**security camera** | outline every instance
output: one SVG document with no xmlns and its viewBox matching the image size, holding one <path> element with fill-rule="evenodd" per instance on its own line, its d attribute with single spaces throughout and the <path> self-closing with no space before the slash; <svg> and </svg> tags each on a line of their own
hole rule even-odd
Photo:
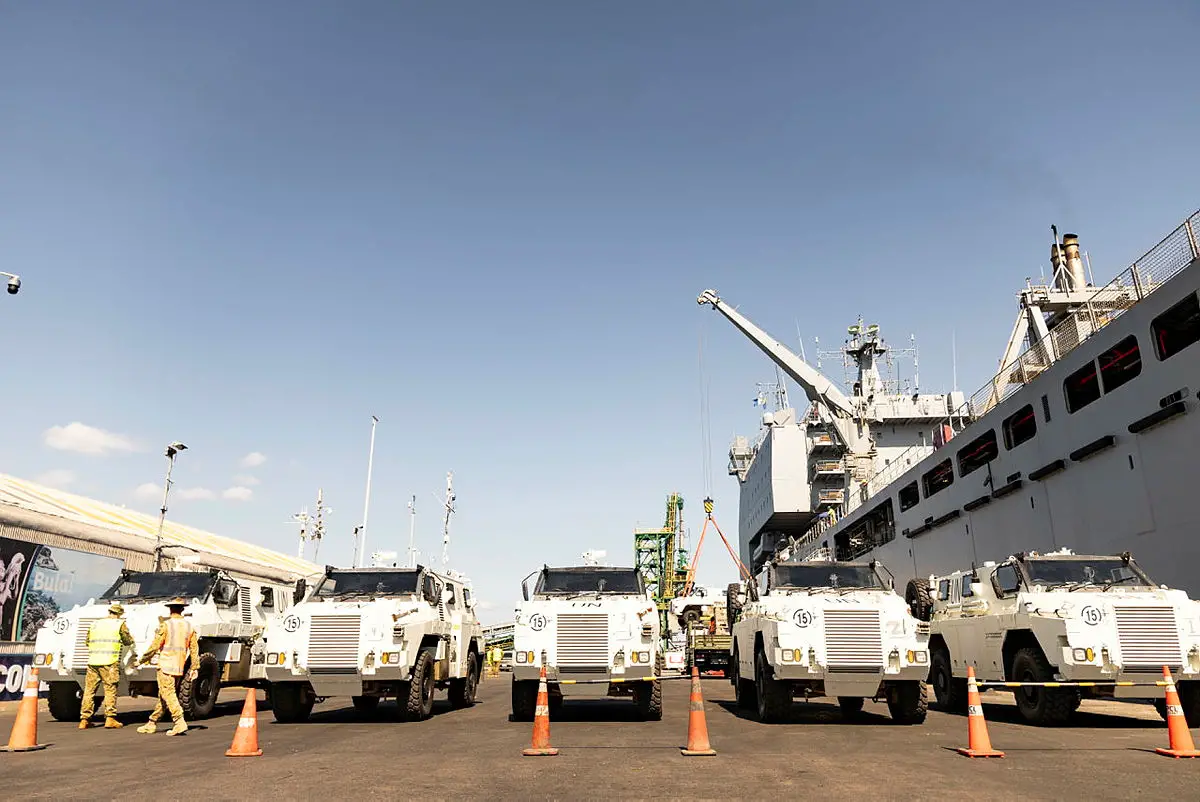
<svg viewBox="0 0 1200 802">
<path fill-rule="evenodd" d="M 8 293 L 14 295 L 18 293 L 20 289 L 21 283 L 20 277 L 14 276 L 8 281 L 7 288 Z"/>
</svg>

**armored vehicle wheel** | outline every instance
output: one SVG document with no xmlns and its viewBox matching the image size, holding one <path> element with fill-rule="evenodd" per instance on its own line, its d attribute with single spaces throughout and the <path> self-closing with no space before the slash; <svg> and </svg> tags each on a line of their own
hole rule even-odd
<svg viewBox="0 0 1200 802">
<path fill-rule="evenodd" d="M 475 705 L 479 678 L 479 663 L 477 654 L 471 651 L 468 655 L 467 666 L 467 674 L 465 678 L 450 681 L 449 698 L 452 707 L 457 708 L 469 707 Z"/>
<path fill-rule="evenodd" d="M 1016 688 L 1014 694 L 1019 711 L 1026 720 L 1035 725 L 1059 725 L 1067 722 L 1080 703 L 1079 691 L 1075 689 L 1052 689 L 1041 687 Z M 1049 682 L 1054 680 L 1053 669 L 1039 649 L 1026 647 L 1019 650 L 1014 657 L 1011 672 L 1011 680 L 1021 682 Z"/>
<path fill-rule="evenodd" d="M 905 599 L 910 609 L 911 615 L 921 621 L 929 621 L 932 613 L 933 601 L 928 581 L 921 579 L 913 579 L 908 582 L 905 593 Z"/>
<path fill-rule="evenodd" d="M 931 658 L 931 667 L 929 680 L 933 687 L 938 707 L 944 712 L 963 712 L 966 708 L 966 684 L 964 680 L 953 678 L 950 654 L 945 648 L 938 648 L 933 651 Z"/>
<path fill-rule="evenodd" d="M 734 653 L 731 660 L 730 674 L 735 694 L 735 705 L 740 709 L 748 710 L 754 708 L 756 703 L 754 682 L 740 678 L 739 658 L 738 654 Z"/>
<path fill-rule="evenodd" d="M 891 718 L 898 724 L 907 725 L 922 724 L 927 717 L 928 705 L 927 683 L 919 681 L 906 681 L 894 684 L 887 689 L 887 702 Z"/>
<path fill-rule="evenodd" d="M 427 719 L 431 715 L 434 698 L 435 686 L 433 650 L 424 648 L 419 651 L 414 667 L 406 698 L 401 701 L 404 718 L 411 721 Z"/>
<path fill-rule="evenodd" d="M 539 682 L 534 680 L 514 680 L 512 682 L 512 713 L 514 721 L 532 721 L 534 717 Z"/>
<path fill-rule="evenodd" d="M 853 716 L 861 712 L 864 706 L 864 699 L 861 697 L 838 697 L 838 702 L 844 716 L 849 717 Z"/>
<path fill-rule="evenodd" d="M 370 712 L 377 709 L 380 702 L 380 698 L 376 696 L 352 696 L 352 704 L 356 710 L 364 712 Z"/>
<path fill-rule="evenodd" d="M 221 667 L 213 654 L 207 652 L 201 654 L 198 666 L 188 666 L 179 688 L 178 698 L 187 718 L 192 720 L 208 718 L 212 713 L 221 687 L 220 679 Z M 189 679 L 193 668 L 197 669 L 196 680 Z"/>
<path fill-rule="evenodd" d="M 48 702 L 49 710 L 53 718 L 58 721 L 78 721 L 81 715 L 82 695 L 82 690 L 77 683 L 73 682 L 49 682 Z"/>
<path fill-rule="evenodd" d="M 293 682 L 271 684 L 272 709 L 274 718 L 278 723 L 294 723 L 306 721 L 311 713 L 315 700 L 312 695 L 308 693 L 304 683 Z"/>
<path fill-rule="evenodd" d="M 639 682 L 635 688 L 635 701 L 642 719 L 655 721 L 662 720 L 662 689 L 661 682 L 657 679 L 652 682 Z M 661 677 L 663 666 L 663 659 L 660 654 L 656 662 L 655 675 Z"/>
<path fill-rule="evenodd" d="M 1178 682 L 1177 690 L 1182 708 L 1189 728 L 1200 727 L 1200 681 Z M 1164 698 L 1162 714 L 1165 720 L 1165 700 Z"/>
<path fill-rule="evenodd" d="M 789 710 L 792 702 L 790 688 L 784 683 L 774 679 L 772 670 L 763 651 L 759 649 L 756 654 L 755 669 L 755 682 L 758 719 L 765 723 L 777 722 L 783 719 Z"/>
</svg>

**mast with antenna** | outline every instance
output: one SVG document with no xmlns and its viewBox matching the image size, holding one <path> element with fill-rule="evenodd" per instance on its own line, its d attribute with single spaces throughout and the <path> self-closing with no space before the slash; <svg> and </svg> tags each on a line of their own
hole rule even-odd
<svg viewBox="0 0 1200 802">
<path fill-rule="evenodd" d="M 453 473 L 448 471 L 447 478 L 447 483 L 446 496 L 444 504 L 445 508 L 443 536 L 443 549 L 442 560 L 443 568 L 447 567 L 448 561 L 450 516 L 455 511 L 453 505 L 456 497 L 453 491 L 452 482 Z"/>
<path fill-rule="evenodd" d="M 410 534 L 408 550 L 408 564 L 410 568 L 417 568 L 415 542 L 415 517 L 416 513 L 415 508 L 416 495 L 414 494 L 408 504 L 408 508 L 410 513 Z"/>
<path fill-rule="evenodd" d="M 372 415 L 372 424 L 364 505 L 364 510 L 361 525 L 355 529 L 355 547 L 353 557 L 353 567 L 357 567 L 363 562 L 370 497 L 376 427 L 379 421 L 377 416 Z"/>
</svg>

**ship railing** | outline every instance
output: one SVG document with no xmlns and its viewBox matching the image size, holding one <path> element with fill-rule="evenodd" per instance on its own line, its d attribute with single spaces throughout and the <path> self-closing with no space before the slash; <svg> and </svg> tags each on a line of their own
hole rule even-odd
<svg viewBox="0 0 1200 802">
<path fill-rule="evenodd" d="M 1200 258 L 1200 210 L 1197 210 L 1152 248 L 1104 286 L 1093 290 L 1083 310 L 1078 316 L 1068 319 L 1051 331 L 1048 339 L 1028 349 L 1001 370 L 938 425 L 950 425 L 955 432 L 1010 397 L 1052 365 Z M 933 451 L 930 446 L 917 444 L 903 452 L 886 466 L 870 476 L 867 481 L 867 499 L 883 490 L 928 453 L 918 455 L 919 450 Z M 813 543 L 830 524 L 818 521 L 797 540 L 803 543 Z M 855 494 L 851 494 L 842 512 L 843 516 L 860 505 Z"/>
</svg>

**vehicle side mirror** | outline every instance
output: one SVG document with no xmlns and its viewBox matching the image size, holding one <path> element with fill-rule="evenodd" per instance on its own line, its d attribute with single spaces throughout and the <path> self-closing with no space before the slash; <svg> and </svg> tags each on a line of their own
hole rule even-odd
<svg viewBox="0 0 1200 802">
<path fill-rule="evenodd" d="M 522 581 L 522 593 L 524 601 L 529 601 L 530 598 L 527 581 Z"/>
<path fill-rule="evenodd" d="M 307 584 L 305 579 L 302 578 L 296 581 L 295 590 L 293 596 L 293 603 L 298 604 L 303 601 L 307 588 Z"/>
<path fill-rule="evenodd" d="M 453 599 L 453 591 L 449 588 L 444 587 L 441 592 L 440 598 L 442 603 L 448 604 L 452 603 Z"/>
</svg>

